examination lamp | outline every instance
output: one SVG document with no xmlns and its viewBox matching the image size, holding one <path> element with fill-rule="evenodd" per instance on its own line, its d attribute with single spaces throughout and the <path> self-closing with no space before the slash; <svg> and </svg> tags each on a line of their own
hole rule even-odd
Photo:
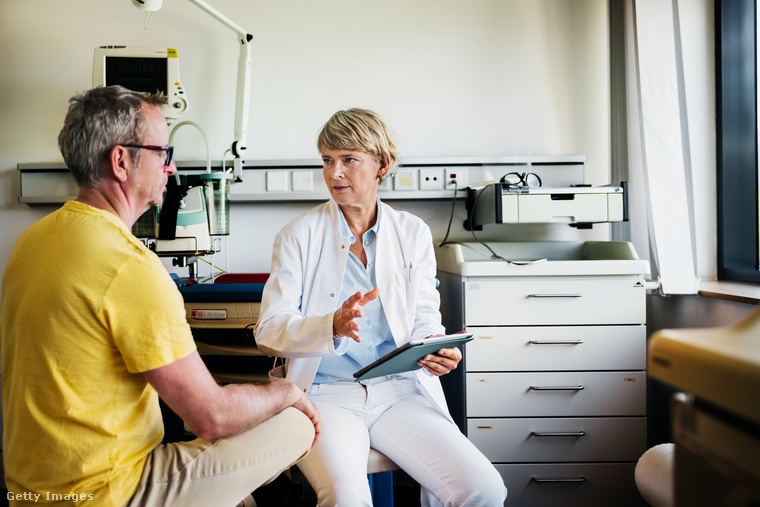
<svg viewBox="0 0 760 507">
<path fill-rule="evenodd" d="M 188 0 L 235 32 L 240 46 L 237 81 L 234 130 L 234 138 L 230 150 L 233 157 L 233 175 L 236 181 L 242 181 L 242 156 L 247 147 L 246 143 L 248 120 L 248 112 L 250 96 L 249 90 L 251 57 L 251 45 L 252 35 L 202 0 Z M 161 8 L 163 0 L 131 0 L 133 4 L 142 10 L 146 10 L 146 29 L 153 12 Z"/>
</svg>

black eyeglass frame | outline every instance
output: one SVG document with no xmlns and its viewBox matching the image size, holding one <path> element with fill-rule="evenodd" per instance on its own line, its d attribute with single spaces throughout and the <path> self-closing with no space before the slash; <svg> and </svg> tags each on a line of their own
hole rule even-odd
<svg viewBox="0 0 760 507">
<path fill-rule="evenodd" d="M 500 183 L 507 183 L 510 187 L 515 188 L 520 186 L 527 187 L 542 187 L 542 181 L 540 177 L 535 173 L 530 172 L 526 173 L 511 172 L 506 174 L 501 178 Z M 529 177 L 533 177 L 537 180 L 538 184 L 536 185 L 531 185 L 527 182 Z M 506 180 L 510 176 L 516 176 L 519 181 L 514 183 Z"/>
<path fill-rule="evenodd" d="M 121 146 L 130 148 L 134 148 L 145 149 L 155 151 L 166 151 L 164 165 L 166 167 L 170 165 L 173 157 L 174 146 L 139 145 L 133 144 L 122 144 Z"/>
</svg>

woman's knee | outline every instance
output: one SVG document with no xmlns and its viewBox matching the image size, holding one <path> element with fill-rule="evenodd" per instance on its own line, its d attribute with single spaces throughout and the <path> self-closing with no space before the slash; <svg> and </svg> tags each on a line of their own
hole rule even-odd
<svg viewBox="0 0 760 507">
<path fill-rule="evenodd" d="M 318 499 L 318 506 L 331 507 L 335 506 L 368 507 L 372 507 L 372 500 L 370 491 L 368 486 L 364 488 L 364 484 L 349 484 L 342 480 L 343 484 L 339 481 L 322 487 L 315 488 Z"/>
<path fill-rule="evenodd" d="M 482 470 L 480 473 L 472 474 L 459 484 L 462 486 L 457 490 L 452 492 L 453 497 L 447 501 L 441 501 L 445 505 L 452 505 L 494 507 L 503 505 L 507 495 L 507 490 L 499 473 L 491 466 L 489 470 Z"/>
</svg>

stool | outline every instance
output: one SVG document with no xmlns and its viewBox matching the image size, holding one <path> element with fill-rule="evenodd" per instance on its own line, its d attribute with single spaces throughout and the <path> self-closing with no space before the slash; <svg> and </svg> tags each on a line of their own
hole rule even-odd
<svg viewBox="0 0 760 507">
<path fill-rule="evenodd" d="M 638 491 L 646 502 L 652 507 L 672 507 L 674 503 L 674 476 L 673 463 L 675 451 L 675 445 L 671 443 L 657 445 L 647 450 L 639 459 L 635 468 L 635 481 Z"/>
</svg>

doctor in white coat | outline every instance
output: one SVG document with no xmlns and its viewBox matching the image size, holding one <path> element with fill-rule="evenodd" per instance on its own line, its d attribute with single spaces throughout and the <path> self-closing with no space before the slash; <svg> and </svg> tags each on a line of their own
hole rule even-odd
<svg viewBox="0 0 760 507">
<path fill-rule="evenodd" d="M 505 502 L 506 490 L 500 476 L 488 460 L 462 434 L 451 419 L 438 377 L 456 368 L 462 356 L 457 348 L 442 349 L 421 359 L 421 370 L 354 383 L 353 373 L 406 342 L 443 334 L 435 278 L 436 269 L 431 232 L 423 221 L 407 212 L 397 212 L 377 199 L 378 185 L 390 174 L 397 162 L 394 136 L 383 120 L 372 111 L 354 109 L 336 112 L 324 126 L 317 142 L 324 164 L 323 175 L 332 199 L 290 222 L 275 238 L 270 276 L 263 293 L 261 313 L 255 332 L 258 347 L 268 354 L 284 357 L 286 377 L 305 390 L 320 412 L 324 428 L 321 439 L 299 466 L 317 494 L 320 506 L 372 506 L 366 470 L 370 446 L 385 454 L 422 486 L 422 504 L 499 506 Z"/>
</svg>

